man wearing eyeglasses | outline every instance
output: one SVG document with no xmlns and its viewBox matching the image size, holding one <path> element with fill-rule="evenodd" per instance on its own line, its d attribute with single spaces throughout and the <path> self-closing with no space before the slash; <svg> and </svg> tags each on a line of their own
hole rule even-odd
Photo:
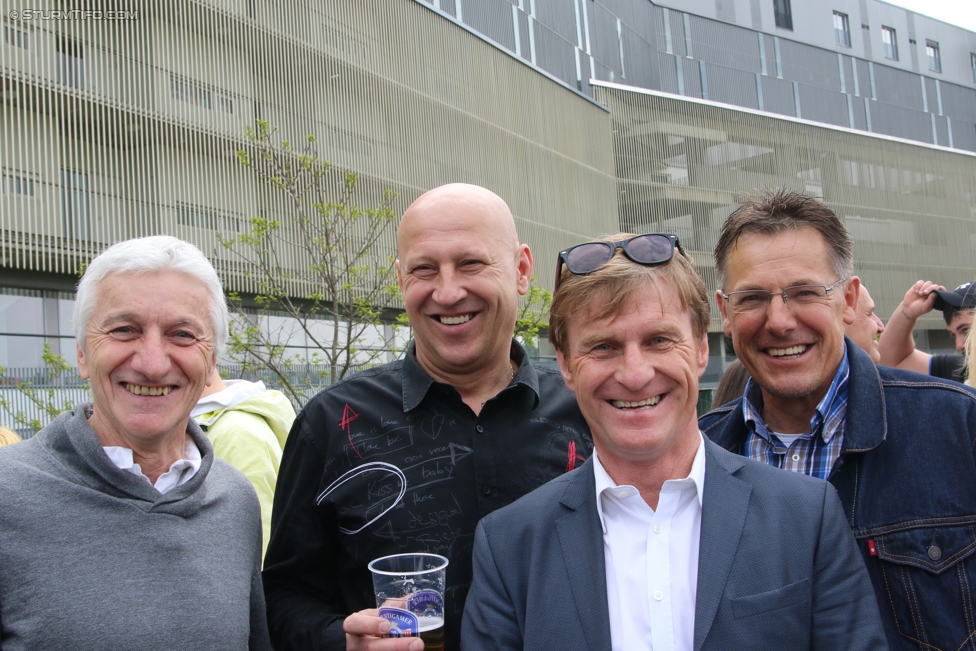
<svg viewBox="0 0 976 651">
<path fill-rule="evenodd" d="M 566 384 L 573 390 L 593 434 L 595 453 L 585 465 L 480 521 L 475 540 L 474 580 L 464 613 L 462 644 L 465 651 L 687 651 L 783 649 L 887 649 L 872 587 L 834 490 L 826 482 L 783 472 L 733 454 L 704 439 L 697 426 L 698 382 L 708 363 L 708 290 L 673 235 L 647 234 L 579 245 L 561 252 L 549 331 Z"/>
<path fill-rule="evenodd" d="M 976 393 L 955 383 L 878 365 L 843 332 L 854 321 L 860 286 L 853 272 L 852 239 L 840 220 L 823 202 L 783 189 L 756 193 L 737 208 L 724 223 L 715 253 L 719 304 L 725 331 L 751 376 L 743 397 L 711 412 L 699 420 L 703 432 L 720 446 L 776 467 L 827 479 L 836 487 L 874 585 L 889 643 L 892 649 L 958 649 L 971 642 L 976 628 L 976 485 Z"/>
<path fill-rule="evenodd" d="M 447 556 L 444 638 L 446 650 L 458 650 L 462 609 L 471 578 L 471 548 L 477 520 L 582 463 L 591 454 L 592 440 L 576 403 L 556 369 L 536 366 L 513 336 L 520 295 L 526 294 L 532 274 L 532 256 L 528 246 L 519 242 L 512 213 L 498 194 L 470 184 L 449 184 L 424 193 L 404 213 L 397 232 L 398 259 L 396 263 L 403 300 L 415 336 L 403 360 L 364 371 L 322 391 L 305 406 L 295 422 L 284 449 L 275 496 L 271 535 L 263 575 L 272 640 L 276 650 L 367 649 L 390 651 L 423 648 L 420 638 L 384 638 L 391 624 L 377 615 L 369 561 L 402 552 L 427 552 Z"/>
</svg>

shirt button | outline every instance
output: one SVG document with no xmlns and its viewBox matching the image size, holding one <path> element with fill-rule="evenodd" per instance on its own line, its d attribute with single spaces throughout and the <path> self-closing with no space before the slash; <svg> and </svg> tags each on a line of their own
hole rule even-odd
<svg viewBox="0 0 976 651">
<path fill-rule="evenodd" d="M 796 453 L 795 452 L 792 456 L 792 460 L 795 462 L 799 461 L 800 459 L 800 455 Z"/>
<path fill-rule="evenodd" d="M 659 534 L 662 532 L 662 527 L 660 523 L 655 523 L 653 529 L 654 533 Z"/>
<path fill-rule="evenodd" d="M 492 492 L 492 490 L 490 486 L 484 486 L 482 490 L 482 491 L 486 496 L 490 496 Z"/>
<path fill-rule="evenodd" d="M 941 557 L 942 553 L 939 547 L 935 545 L 933 545 L 928 548 L 927 552 L 930 559 L 934 561 L 938 561 Z"/>
<path fill-rule="evenodd" d="M 655 591 L 654 594 L 654 599 L 658 601 L 664 600 L 663 599 L 663 593 L 660 591 Z"/>
<path fill-rule="evenodd" d="M 476 427 L 476 431 L 480 433 L 483 433 L 483 428 L 481 425 L 477 425 Z"/>
</svg>

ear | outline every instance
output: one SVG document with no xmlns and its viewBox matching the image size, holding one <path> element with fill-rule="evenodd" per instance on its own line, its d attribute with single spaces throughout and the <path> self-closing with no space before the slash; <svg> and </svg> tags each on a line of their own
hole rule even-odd
<svg viewBox="0 0 976 651">
<path fill-rule="evenodd" d="M 700 379 L 708 367 L 709 353 L 708 336 L 706 332 L 699 343 L 698 360 L 699 369 L 698 376 Z"/>
<path fill-rule="evenodd" d="M 725 334 L 730 337 L 732 337 L 731 324 L 727 312 L 727 307 L 728 307 L 724 301 L 722 290 L 716 290 L 716 301 L 720 311 L 722 318 L 723 329 Z"/>
<path fill-rule="evenodd" d="M 562 375 L 567 388 L 575 394 L 575 386 L 573 373 L 569 366 L 561 349 L 556 349 L 556 356 L 557 360 Z"/>
<path fill-rule="evenodd" d="M 843 321 L 845 325 L 850 326 L 855 322 L 857 316 L 856 312 L 860 288 L 860 281 L 858 276 L 852 276 L 845 289 L 844 295 L 845 301 L 843 316 Z"/>
<path fill-rule="evenodd" d="M 213 355 L 212 363 L 205 387 L 211 387 L 215 380 L 215 376 L 217 373 L 216 367 L 217 365 L 217 356 Z"/>
<path fill-rule="evenodd" d="M 395 267 L 397 275 L 399 287 L 402 293 L 403 287 L 403 275 L 400 260 L 397 258 L 394 262 Z"/>
<path fill-rule="evenodd" d="M 78 368 L 80 379 L 86 380 L 90 378 L 90 373 L 85 354 L 80 346 L 76 344 L 76 351 L 78 363 Z"/>
<path fill-rule="evenodd" d="M 530 282 L 532 277 L 533 263 L 532 254 L 527 244 L 520 244 L 517 259 L 518 287 L 518 293 L 524 296 L 528 291 Z"/>
</svg>

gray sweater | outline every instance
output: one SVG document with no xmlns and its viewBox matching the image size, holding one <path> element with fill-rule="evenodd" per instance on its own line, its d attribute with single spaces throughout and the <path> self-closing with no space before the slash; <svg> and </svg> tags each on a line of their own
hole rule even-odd
<svg viewBox="0 0 976 651">
<path fill-rule="evenodd" d="M 108 458 L 80 407 L 60 415 L 54 422 L 28 441 L 0 448 L 0 647 L 1 651 L 40 650 L 180 650 L 270 649 L 260 573 L 261 525 L 257 495 L 243 475 L 215 457 L 210 444 L 191 419 L 188 429 L 202 455 L 201 469 L 190 481 L 161 495 L 146 480 L 117 468 Z"/>
</svg>

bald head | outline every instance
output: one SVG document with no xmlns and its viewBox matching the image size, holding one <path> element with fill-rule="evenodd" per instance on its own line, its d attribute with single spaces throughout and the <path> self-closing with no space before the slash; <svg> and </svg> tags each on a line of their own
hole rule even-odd
<svg viewBox="0 0 976 651">
<path fill-rule="evenodd" d="M 884 331 L 885 327 L 881 320 L 875 313 L 875 303 L 869 293 L 866 286 L 862 283 L 859 288 L 859 293 L 855 313 L 855 319 L 853 323 L 845 326 L 845 332 L 854 342 L 868 353 L 876 364 L 880 363 L 880 352 L 878 342 L 879 335 Z"/>
<path fill-rule="evenodd" d="M 400 222 L 397 235 L 398 254 L 401 258 L 405 256 L 405 249 L 417 233 L 421 232 L 437 220 L 446 216 L 459 221 L 476 220 L 484 225 L 500 244 L 510 245 L 513 252 L 518 248 L 519 242 L 514 220 L 510 208 L 501 197 L 487 189 L 476 185 L 461 183 L 452 183 L 435 188 L 418 197 L 405 212 Z"/>
<path fill-rule="evenodd" d="M 447 381 L 457 386 L 475 378 L 510 373 L 509 359 L 520 295 L 527 293 L 532 271 L 532 256 L 527 244 L 519 244 L 512 213 L 502 198 L 487 189 L 467 184 L 450 184 L 433 189 L 417 199 L 404 214 L 398 230 L 398 258 L 396 266 L 406 312 L 413 328 L 417 360 L 426 371 L 440 381 Z"/>
</svg>

